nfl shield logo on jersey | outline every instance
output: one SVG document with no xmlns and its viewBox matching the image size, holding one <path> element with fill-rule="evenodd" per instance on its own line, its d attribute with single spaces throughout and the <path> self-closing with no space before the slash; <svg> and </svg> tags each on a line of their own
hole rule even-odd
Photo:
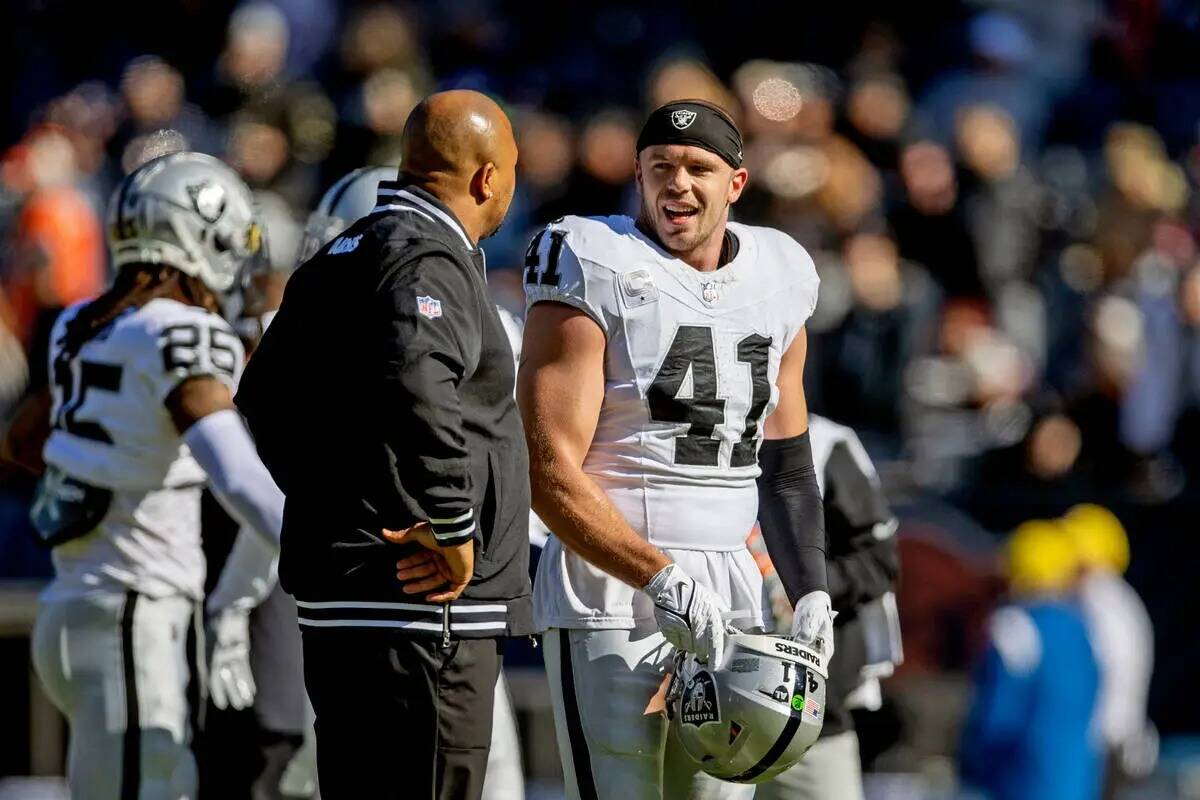
<svg viewBox="0 0 1200 800">
<path fill-rule="evenodd" d="M 702 298 L 705 303 L 712 304 L 716 302 L 719 298 L 719 289 L 717 283 L 709 281 L 711 282 L 705 282 L 702 286 Z"/>
<path fill-rule="evenodd" d="M 698 113 L 685 109 L 679 109 L 671 112 L 671 119 L 673 126 L 680 130 L 685 130 L 692 124 Z"/>
<path fill-rule="evenodd" d="M 428 296 L 418 296 L 417 299 L 418 312 L 423 316 L 430 319 L 436 319 L 442 317 L 442 306 L 440 301 Z"/>
</svg>

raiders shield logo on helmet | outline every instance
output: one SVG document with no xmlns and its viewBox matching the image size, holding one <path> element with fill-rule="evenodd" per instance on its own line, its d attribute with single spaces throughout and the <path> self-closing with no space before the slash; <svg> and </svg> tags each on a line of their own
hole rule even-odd
<svg viewBox="0 0 1200 800">
<path fill-rule="evenodd" d="M 685 109 L 679 109 L 671 112 L 671 119 L 673 126 L 680 130 L 685 130 L 692 124 L 698 114 L 693 111 Z"/>
<path fill-rule="evenodd" d="M 720 720 L 720 714 L 716 687 L 712 677 L 709 673 L 701 671 L 695 674 L 683 690 L 683 699 L 680 710 L 681 723 L 698 726 L 708 722 L 714 722 Z"/>
<path fill-rule="evenodd" d="M 195 209 L 206 222 L 215 223 L 224 213 L 226 199 L 224 190 L 220 185 L 206 181 L 187 187 Z"/>
</svg>

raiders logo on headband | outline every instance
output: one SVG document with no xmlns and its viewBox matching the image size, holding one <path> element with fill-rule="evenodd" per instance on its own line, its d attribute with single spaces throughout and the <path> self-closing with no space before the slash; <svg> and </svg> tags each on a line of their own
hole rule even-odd
<svg viewBox="0 0 1200 800">
<path fill-rule="evenodd" d="M 659 107 L 649 115 L 638 137 L 635 152 L 639 153 L 647 147 L 659 145 L 677 145 L 699 147 L 714 153 L 736 170 L 742 164 L 742 138 L 733 120 L 721 108 L 701 100 L 677 100 Z"/>
<path fill-rule="evenodd" d="M 671 112 L 671 119 L 672 123 L 676 129 L 683 130 L 687 129 L 697 117 L 697 112 L 685 109 L 678 109 Z"/>
</svg>

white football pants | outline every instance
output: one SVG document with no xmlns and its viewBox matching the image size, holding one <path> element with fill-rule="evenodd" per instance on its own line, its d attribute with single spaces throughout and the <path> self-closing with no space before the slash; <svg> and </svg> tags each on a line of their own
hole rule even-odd
<svg viewBox="0 0 1200 800">
<path fill-rule="evenodd" d="M 674 650 L 657 631 L 551 629 L 544 636 L 545 657 L 567 797 L 572 800 L 747 800 L 754 795 L 754 786 L 721 782 L 701 772 L 670 732 L 665 711 L 647 709 L 655 698 L 665 693 L 664 683 Z"/>
<path fill-rule="evenodd" d="M 49 697 L 70 721 L 68 780 L 72 800 L 188 800 L 196 795 L 197 775 L 191 747 L 191 707 L 188 688 L 194 670 L 201 675 L 189 653 L 189 632 L 196 629 L 195 642 L 204 641 L 198 627 L 198 604 L 183 596 L 154 599 L 131 592 L 42 603 L 33 633 L 33 663 Z"/>
<path fill-rule="evenodd" d="M 483 800 L 524 800 L 525 793 L 520 744 L 517 722 L 503 671 L 500 672 L 495 691 L 492 736 L 482 794 Z"/>
<path fill-rule="evenodd" d="M 862 774 L 857 735 L 852 730 L 818 739 L 801 761 L 771 781 L 759 785 L 755 800 L 863 800 Z"/>
</svg>

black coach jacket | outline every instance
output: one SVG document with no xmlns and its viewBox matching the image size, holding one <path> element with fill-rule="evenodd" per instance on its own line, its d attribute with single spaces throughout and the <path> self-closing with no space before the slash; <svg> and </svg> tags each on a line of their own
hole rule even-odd
<svg viewBox="0 0 1200 800">
<path fill-rule="evenodd" d="M 483 256 L 450 211 L 430 194 L 409 184 L 382 182 L 376 210 L 344 231 L 295 272 L 286 289 L 282 305 L 247 367 L 234 401 L 247 419 L 262 459 L 286 495 L 280 568 L 282 587 L 297 598 L 302 627 L 366 627 L 401 630 L 419 635 L 489 638 L 533 631 L 528 565 L 528 455 L 514 398 L 515 362 L 499 315 L 487 291 Z M 476 546 L 475 576 L 461 598 L 448 609 L 403 592 L 395 577 L 395 562 L 416 547 L 389 544 L 380 536 L 381 529 L 402 529 L 428 519 L 439 542 L 454 543 L 474 536 Z"/>
</svg>

